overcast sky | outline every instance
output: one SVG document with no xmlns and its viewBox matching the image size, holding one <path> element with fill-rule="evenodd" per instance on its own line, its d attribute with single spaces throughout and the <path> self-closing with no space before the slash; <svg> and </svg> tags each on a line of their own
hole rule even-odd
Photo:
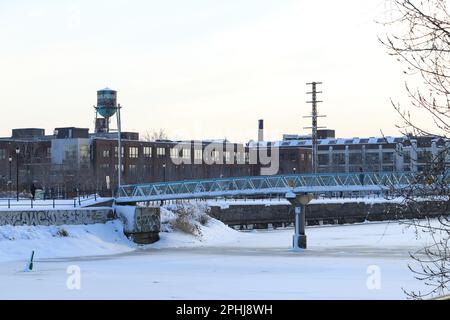
<svg viewBox="0 0 450 320">
<path fill-rule="evenodd" d="M 0 136 L 9 136 L 13 127 L 42 127 L 49 133 L 57 126 L 93 127 L 96 90 L 108 86 L 118 91 L 119 102 L 123 105 L 123 126 L 125 130 L 142 132 L 164 128 L 171 138 L 223 138 L 243 142 L 257 138 L 257 119 L 264 118 L 266 125 L 266 139 L 279 139 L 283 133 L 305 133 L 304 127 L 309 125 L 310 120 L 301 118 L 309 113 L 306 82 L 323 81 L 320 112 L 328 116 L 319 123 L 337 131 L 338 137 L 379 136 L 381 128 L 387 134 L 398 134 L 395 124 L 399 121 L 390 104 L 390 98 L 400 101 L 404 100 L 404 79 L 401 65 L 388 55 L 376 39 L 384 30 L 374 22 L 385 9 L 385 0 L 351 0 L 345 1 L 323 0 L 172 0 L 44 1 L 0 1 Z"/>
</svg>

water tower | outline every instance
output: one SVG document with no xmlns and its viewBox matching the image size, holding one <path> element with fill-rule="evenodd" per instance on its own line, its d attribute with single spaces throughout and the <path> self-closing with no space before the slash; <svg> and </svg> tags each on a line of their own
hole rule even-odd
<svg viewBox="0 0 450 320">
<path fill-rule="evenodd" d="M 117 91 L 107 88 L 97 91 L 97 106 L 94 107 L 96 111 L 95 126 L 95 133 L 109 133 L 113 130 L 110 130 L 110 118 L 115 115 L 117 119 L 117 129 L 113 132 L 117 132 L 118 148 L 118 168 L 122 168 L 122 154 L 121 129 L 120 104 L 117 104 Z M 117 170 L 118 180 L 118 190 L 120 190 L 121 184 L 121 174 L 122 170 Z"/>
<path fill-rule="evenodd" d="M 97 91 L 97 106 L 94 107 L 96 111 L 95 128 L 95 133 L 106 133 L 110 132 L 110 118 L 115 115 L 118 109 L 117 100 L 117 91 L 107 88 Z"/>
</svg>

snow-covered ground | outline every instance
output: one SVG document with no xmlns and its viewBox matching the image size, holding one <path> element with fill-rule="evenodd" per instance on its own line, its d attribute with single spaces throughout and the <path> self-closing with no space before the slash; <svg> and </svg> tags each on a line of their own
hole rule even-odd
<svg viewBox="0 0 450 320">
<path fill-rule="evenodd" d="M 117 221 L 103 225 L 50 227 L 0 227 L 0 299 L 26 299 L 30 298 L 47 299 L 402 299 L 406 298 L 402 289 L 410 290 L 423 288 L 423 284 L 415 279 L 408 269 L 409 252 L 421 248 L 425 240 L 417 240 L 414 231 L 398 223 L 371 223 L 356 225 L 312 227 L 307 229 L 309 249 L 305 251 L 296 252 L 290 251 L 293 229 L 282 230 L 239 232 L 229 229 L 219 221 L 212 220 L 200 228 L 202 237 L 195 237 L 178 231 L 161 233 L 161 241 L 152 245 L 142 247 L 134 245 L 122 235 L 122 224 Z M 70 290 L 66 283 L 73 275 L 66 272 L 71 265 L 80 270 L 80 290 Z M 22 272 L 32 249 L 36 251 L 34 270 L 30 272 Z M 174 217 L 165 211 L 163 220 L 170 221 Z M 375 275 L 381 287 L 371 286 Z M 68 232 L 68 237 L 61 236 L 61 228 Z"/>
<path fill-rule="evenodd" d="M 112 221 L 105 224 L 64 226 L 0 226 L 0 264 L 6 261 L 26 259 L 34 249 L 37 259 L 57 258 L 81 256 L 109 255 L 132 251 L 135 249 L 132 243 L 124 236 L 122 223 L 119 221 Z"/>
</svg>

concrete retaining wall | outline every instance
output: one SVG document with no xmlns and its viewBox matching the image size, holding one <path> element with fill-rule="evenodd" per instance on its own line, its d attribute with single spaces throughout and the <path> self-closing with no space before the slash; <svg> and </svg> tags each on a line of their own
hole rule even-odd
<svg viewBox="0 0 450 320">
<path fill-rule="evenodd" d="M 0 225 L 24 226 L 22 225 L 35 226 L 40 225 L 44 226 L 57 225 L 55 226 L 64 225 L 80 225 L 102 223 L 113 220 L 117 218 L 112 208 L 85 208 L 81 209 L 48 210 L 42 210 L 4 211 L 0 211 Z"/>
<path fill-rule="evenodd" d="M 141 244 L 150 244 L 159 241 L 160 223 L 160 207 L 145 207 L 123 206 L 117 208 L 117 210 L 119 217 L 124 223 L 124 231 L 126 235 L 136 243 Z M 133 211 L 130 215 L 130 208 Z"/>
<path fill-rule="evenodd" d="M 437 202 L 423 202 L 417 205 L 413 208 L 394 203 L 377 203 L 373 204 L 361 202 L 350 202 L 346 203 L 339 203 L 315 204 L 307 206 L 306 219 L 308 225 L 346 223 L 351 223 L 367 221 L 378 221 L 393 220 L 418 217 L 418 212 L 424 213 L 425 212 L 429 215 L 436 215 L 445 213 L 450 214 L 450 210 L 444 206 L 448 204 Z M 251 226 L 254 228 L 266 228 L 270 224 L 274 226 L 282 226 L 289 225 L 294 223 L 294 214 L 291 205 L 231 205 L 227 208 L 223 208 L 216 206 L 211 206 L 211 215 L 215 218 L 231 226 L 239 226 L 244 227 Z"/>
</svg>

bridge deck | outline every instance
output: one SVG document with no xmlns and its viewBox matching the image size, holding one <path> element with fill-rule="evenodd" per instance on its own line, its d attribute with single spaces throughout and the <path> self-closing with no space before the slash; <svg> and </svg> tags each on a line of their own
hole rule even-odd
<svg viewBox="0 0 450 320">
<path fill-rule="evenodd" d="M 279 175 L 275 176 L 257 176 L 204 180 L 183 181 L 132 185 L 123 185 L 115 202 L 122 203 L 184 199 L 213 198 L 221 197 L 267 195 L 283 195 L 290 191 L 297 192 L 322 193 L 326 192 L 381 191 L 391 188 L 400 188 L 413 184 L 415 177 L 414 173 L 342 173 L 334 174 L 330 173 L 316 174 Z"/>
</svg>

